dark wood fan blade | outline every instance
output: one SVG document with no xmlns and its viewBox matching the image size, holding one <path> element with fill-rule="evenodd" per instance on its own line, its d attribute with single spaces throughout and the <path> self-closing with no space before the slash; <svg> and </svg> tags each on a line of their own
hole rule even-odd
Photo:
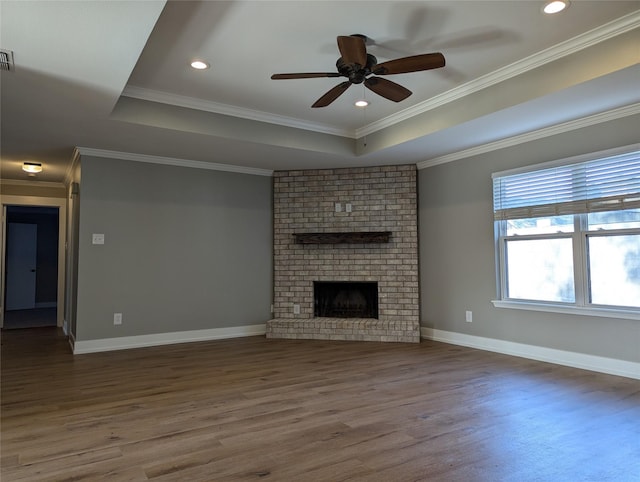
<svg viewBox="0 0 640 482">
<path fill-rule="evenodd" d="M 362 37 L 350 36 L 338 36 L 337 39 L 338 46 L 341 56 L 345 63 L 350 64 L 358 64 L 362 67 L 366 65 L 367 61 L 367 55 L 365 42 Z"/>
<path fill-rule="evenodd" d="M 401 58 L 385 62 L 375 66 L 371 69 L 373 74 L 380 75 L 387 75 L 407 73 L 435 69 L 440 68 L 445 66 L 445 57 L 440 53 L 431 53 Z"/>
<path fill-rule="evenodd" d="M 413 92 L 398 84 L 383 78 L 371 77 L 364 81 L 365 86 L 377 94 L 395 102 L 399 102 L 410 96 Z"/>
<path fill-rule="evenodd" d="M 295 73 L 273 74 L 270 78 L 274 80 L 283 79 L 293 79 L 314 78 L 339 77 L 342 75 L 336 72 L 332 72 L 330 73 Z"/>
<path fill-rule="evenodd" d="M 351 85 L 350 81 L 345 81 L 331 89 L 327 92 L 312 105 L 313 108 L 324 107 L 328 106 L 330 104 L 346 91 Z"/>
</svg>

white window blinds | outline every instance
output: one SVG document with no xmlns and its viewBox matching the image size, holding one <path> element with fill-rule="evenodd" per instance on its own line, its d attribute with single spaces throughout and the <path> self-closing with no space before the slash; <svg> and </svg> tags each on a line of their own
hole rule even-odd
<svg viewBox="0 0 640 482">
<path fill-rule="evenodd" d="M 516 219 L 604 211 L 640 208 L 640 150 L 629 153 L 614 155 L 600 159 L 519 173 L 493 176 L 494 216 L 495 220 Z"/>
</svg>

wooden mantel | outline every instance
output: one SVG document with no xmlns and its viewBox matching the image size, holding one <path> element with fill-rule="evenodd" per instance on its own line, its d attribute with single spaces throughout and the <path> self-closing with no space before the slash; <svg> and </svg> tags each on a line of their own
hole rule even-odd
<svg viewBox="0 0 640 482">
<path fill-rule="evenodd" d="M 336 232 L 314 233 L 293 233 L 296 243 L 303 244 L 344 244 L 383 243 L 387 243 L 392 233 L 389 231 L 381 232 Z"/>
</svg>

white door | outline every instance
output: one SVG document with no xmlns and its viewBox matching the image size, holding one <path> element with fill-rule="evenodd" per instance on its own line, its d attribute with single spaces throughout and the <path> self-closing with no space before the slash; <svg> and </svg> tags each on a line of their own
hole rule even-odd
<svg viewBox="0 0 640 482">
<path fill-rule="evenodd" d="M 7 252 L 6 299 L 6 310 L 35 309 L 36 277 L 37 229 L 37 224 L 9 223 L 7 237 Z"/>
</svg>

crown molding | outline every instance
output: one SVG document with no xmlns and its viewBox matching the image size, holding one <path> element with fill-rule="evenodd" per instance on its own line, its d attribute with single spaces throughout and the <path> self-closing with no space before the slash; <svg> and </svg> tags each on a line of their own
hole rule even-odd
<svg viewBox="0 0 640 482">
<path fill-rule="evenodd" d="M 517 145 L 527 142 L 544 138 L 582 128 L 633 115 L 640 114 L 640 103 L 636 103 L 631 105 L 596 114 L 589 116 L 521 134 L 496 141 L 423 161 L 416 164 L 419 170 L 454 161 Z"/>
<path fill-rule="evenodd" d="M 74 154 L 74 159 L 82 155 L 124 160 L 182 167 L 230 172 L 246 174 L 272 177 L 273 171 L 271 170 L 231 165 L 201 161 L 140 154 L 81 147 L 76 147 Z"/>
<path fill-rule="evenodd" d="M 465 97 L 479 91 L 604 41 L 632 30 L 640 26 L 640 11 L 636 11 L 587 32 L 466 83 L 420 103 L 367 125 L 354 131 L 339 129 L 322 124 L 305 121 L 298 119 L 250 109 L 134 86 L 126 86 L 121 96 L 204 111 L 262 122 L 350 138 L 358 139 L 394 125 L 398 123 Z"/>
<path fill-rule="evenodd" d="M 354 131 L 339 129 L 322 124 L 305 121 L 298 119 L 221 103 L 144 88 L 135 86 L 126 86 L 121 96 L 132 98 L 214 113 L 261 122 L 317 132 L 351 138 L 355 138 Z"/>
<path fill-rule="evenodd" d="M 80 153 L 76 147 L 73 152 L 71 160 L 69 164 L 65 173 L 64 180 L 64 185 L 68 185 L 72 182 L 73 172 L 76 166 L 80 160 Z"/>
<path fill-rule="evenodd" d="M 360 138 L 439 107 L 472 94 L 486 88 L 522 74 L 544 65 L 640 27 L 640 10 L 632 13 L 561 43 L 520 60 L 488 74 L 480 77 L 406 109 L 356 130 L 356 138 Z"/>
</svg>

